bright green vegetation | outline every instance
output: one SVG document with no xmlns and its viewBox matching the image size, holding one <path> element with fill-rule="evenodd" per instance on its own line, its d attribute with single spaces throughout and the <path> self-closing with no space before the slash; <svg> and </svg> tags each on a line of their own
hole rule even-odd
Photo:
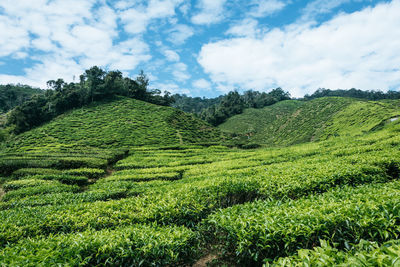
<svg viewBox="0 0 400 267">
<path fill-rule="evenodd" d="M 361 102 L 349 99 L 340 100 L 341 106 L 329 120 L 338 122 L 325 126 L 333 136 L 322 141 L 277 148 L 265 148 L 245 150 L 210 144 L 221 140 L 219 133 L 206 124 L 171 108 L 156 106 L 136 100 L 122 98 L 114 102 L 110 102 L 70 112 L 43 126 L 20 135 L 0 155 L 0 261 L 4 266 L 95 265 L 190 266 L 203 256 L 216 253 L 220 264 L 243 266 L 260 266 L 264 264 L 307 266 L 307 262 L 317 265 L 322 257 L 326 262 L 346 265 L 357 261 L 373 264 L 384 258 L 384 262 L 394 261 L 400 232 L 400 120 L 387 122 L 395 113 L 396 102 L 381 102 L 382 109 L 374 102 Z M 374 108 L 379 113 L 364 120 L 365 128 L 355 126 L 359 121 L 349 122 L 342 119 L 354 111 L 364 119 L 363 109 Z M 291 101 L 277 104 L 295 109 L 306 102 Z M 112 132 L 117 143 L 102 143 Z M 310 102 L 321 104 L 336 98 L 321 98 Z M 135 127 L 129 126 L 128 117 L 137 122 Z M 153 124 L 143 124 L 151 117 Z M 320 133 L 320 140 L 329 137 Z M 344 128 L 334 128 L 339 122 Z M 154 135 L 159 138 L 157 143 L 153 142 Z M 326 112 L 334 110 L 333 103 Z M 75 131 L 67 129 L 76 124 Z M 200 135 L 202 129 L 209 134 Z M 199 144 L 208 142 L 208 147 Z M 95 132 L 94 128 L 103 127 Z"/>
<path fill-rule="evenodd" d="M 250 142 L 272 145 L 288 145 L 313 141 L 324 140 L 329 137 L 336 136 L 356 136 L 375 129 L 382 126 L 388 120 L 394 117 L 400 116 L 399 108 L 400 104 L 400 100 L 365 101 L 349 98 L 331 97 L 325 97 L 309 101 L 289 100 L 280 102 L 272 106 L 266 107 L 262 109 L 246 109 L 242 114 L 232 117 L 219 126 L 220 130 L 240 135 L 247 135 Z"/>
<path fill-rule="evenodd" d="M 62 265 L 66 263 L 66 259 L 68 259 L 68 265 L 73 266 L 84 265 L 89 266 L 98 265 L 125 266 L 153 266 L 174 265 L 181 264 L 184 259 L 190 262 L 195 252 L 198 243 L 196 234 L 192 231 L 184 227 L 162 227 L 155 225 L 132 225 L 132 226 L 109 230 L 96 231 L 90 230 L 78 234 L 58 235 L 45 238 L 23 240 L 15 245 L 4 249 L 0 255 L 0 262 L 5 265 L 42 266 L 47 266 Z M 35 256 L 31 255 L 34 250 Z"/>
<path fill-rule="evenodd" d="M 220 132 L 206 123 L 190 115 L 172 108 L 152 104 L 138 100 L 120 97 L 119 100 L 95 104 L 68 112 L 41 127 L 32 130 L 19 135 L 8 145 L 13 148 L 50 145 L 54 146 L 58 144 L 65 145 L 73 144 L 77 146 L 88 146 L 100 148 L 117 148 L 144 145 L 166 145 L 196 143 L 211 143 L 220 141 Z"/>
<path fill-rule="evenodd" d="M 355 266 L 359 267 L 364 266 L 398 266 L 400 258 L 400 244 L 399 240 L 389 241 L 380 246 L 375 242 L 370 242 L 363 240 L 358 244 L 352 248 L 346 251 L 339 250 L 329 245 L 328 242 L 321 240 L 321 247 L 316 247 L 312 250 L 299 250 L 298 254 L 294 256 L 285 258 L 281 258 L 268 266 L 289 266 L 287 267 L 302 266 Z"/>
<path fill-rule="evenodd" d="M 207 219 L 205 225 L 212 235 L 219 239 L 225 250 L 234 249 L 239 256 L 237 260 L 243 264 L 250 265 L 258 262 L 262 259 L 272 259 L 276 257 L 289 255 L 299 248 L 311 248 L 319 243 L 319 239 L 326 239 L 337 244 L 337 248 L 345 248 L 345 243 L 355 243 L 363 239 L 378 241 L 384 241 L 398 236 L 400 232 L 399 226 L 400 212 L 399 208 L 400 182 L 386 184 L 362 186 L 356 189 L 345 187 L 320 195 L 314 195 L 294 201 L 278 202 L 257 202 L 244 205 L 240 205 L 218 212 Z"/>
</svg>

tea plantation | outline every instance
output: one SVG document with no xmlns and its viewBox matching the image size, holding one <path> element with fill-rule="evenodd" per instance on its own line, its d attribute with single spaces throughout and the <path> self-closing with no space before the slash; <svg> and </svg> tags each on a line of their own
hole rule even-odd
<svg viewBox="0 0 400 267">
<path fill-rule="evenodd" d="M 399 263 L 400 207 L 400 120 L 389 120 L 397 115 L 399 101 L 370 102 L 338 98 L 325 98 L 303 103 L 298 101 L 283 102 L 267 108 L 275 112 L 268 115 L 274 128 L 283 127 L 275 136 L 267 137 L 268 142 L 288 144 L 309 140 L 312 136 L 321 141 L 276 148 L 268 147 L 246 150 L 224 146 L 224 137 L 220 131 L 191 116 L 171 108 L 161 107 L 135 100 L 123 98 L 70 112 L 41 127 L 22 134 L 3 146 L 0 155 L 0 266 L 202 266 L 208 264 L 214 266 L 394 266 Z M 303 124 L 306 134 L 297 136 Z M 351 114 L 356 120 L 344 119 Z M 290 123 L 284 117 L 293 117 Z"/>
<path fill-rule="evenodd" d="M 113 101 L 96 103 L 61 115 L 43 126 L 17 136 L 8 146 L 13 149 L 17 148 L 48 145 L 53 146 L 57 144 L 66 145 L 73 144 L 77 146 L 90 146 L 100 148 L 117 148 L 144 145 L 165 145 L 210 142 L 220 141 L 221 135 L 219 130 L 212 128 L 206 123 L 188 114 L 170 107 L 159 106 L 138 100 L 123 97 L 119 97 Z"/>
<path fill-rule="evenodd" d="M 374 101 L 360 100 L 352 98 L 334 97 L 322 97 L 310 101 L 290 100 L 283 101 L 271 106 L 266 107 L 262 109 L 248 109 L 242 114 L 232 117 L 219 126 L 220 130 L 240 135 L 247 135 L 252 142 L 276 146 L 289 145 L 312 141 L 325 140 L 329 137 L 336 136 L 356 136 L 377 128 L 381 127 L 384 122 L 389 119 L 400 115 L 400 100 L 388 100 Z"/>
</svg>

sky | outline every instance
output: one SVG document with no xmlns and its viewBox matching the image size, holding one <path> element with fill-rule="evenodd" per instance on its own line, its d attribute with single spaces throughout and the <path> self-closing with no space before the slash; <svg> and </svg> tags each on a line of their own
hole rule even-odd
<svg viewBox="0 0 400 267">
<path fill-rule="evenodd" d="M 400 0 L 385 1 L 375 0 L 202 0 L 191 1 L 167 0 L 0 0 L 0 84 L 19 83 L 46 89 L 46 81 L 61 78 L 68 82 L 77 81 L 84 70 L 96 65 L 106 70 L 119 70 L 126 76 L 135 78 L 142 69 L 150 79 L 150 87 L 190 96 L 213 97 L 235 90 L 242 91 L 249 89 L 267 92 L 279 86 L 296 98 L 312 93 L 319 88 L 342 89 L 358 88 L 364 90 L 400 90 Z"/>
</svg>

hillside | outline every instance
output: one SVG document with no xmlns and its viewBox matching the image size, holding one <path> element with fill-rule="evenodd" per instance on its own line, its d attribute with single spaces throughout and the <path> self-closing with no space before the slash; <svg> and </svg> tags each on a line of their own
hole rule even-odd
<svg viewBox="0 0 400 267">
<path fill-rule="evenodd" d="M 312 141 L 323 140 L 333 136 L 356 136 L 375 129 L 383 125 L 389 119 L 400 115 L 400 100 L 391 100 L 369 101 L 350 98 L 334 97 L 325 97 L 307 101 L 291 100 L 283 101 L 271 106 L 266 107 L 262 109 L 247 109 L 241 114 L 230 118 L 218 127 L 223 131 L 235 134 L 248 136 L 250 142 L 272 145 L 282 146 Z"/>
<path fill-rule="evenodd" d="M 117 148 L 144 145 L 166 145 L 198 143 L 212 143 L 220 140 L 220 131 L 210 126 L 206 123 L 188 114 L 170 107 L 160 106 L 128 98 L 120 97 L 113 101 L 103 102 L 94 104 L 68 112 L 59 116 L 50 122 L 34 129 L 17 136 L 7 144 L 8 148 L 16 148 L 52 145 L 50 146 L 65 145 L 90 146 L 100 148 Z"/>
<path fill-rule="evenodd" d="M 46 151 L 1 155 L 0 162 L 11 169 L 6 178 L 0 179 L 0 261 L 4 266 L 99 265 L 186 266 L 214 259 L 214 266 L 260 266 L 266 262 L 281 266 L 304 266 L 310 259 L 317 263 L 321 255 L 330 262 L 319 266 L 330 266 L 342 263 L 347 266 L 361 266 L 350 263 L 359 257 L 364 257 L 364 266 L 377 266 L 382 258 L 391 263 L 398 256 L 385 248 L 391 246 L 398 251 L 400 191 L 399 131 L 400 121 L 396 121 L 361 137 L 334 137 L 326 141 L 279 148 L 265 148 L 254 150 L 229 149 L 223 146 L 201 147 L 183 147 L 179 150 L 142 147 L 135 147 L 123 158 L 116 152 L 75 150 L 68 155 Z M 122 99 L 115 102 L 88 108 L 85 113 L 100 115 L 99 107 L 109 111 L 117 103 L 126 107 L 138 106 L 155 111 L 157 107 Z M 72 112 L 55 121 L 59 122 L 76 114 Z M 164 109 L 158 113 L 172 114 L 172 109 Z M 104 133 L 98 131 L 99 141 Z M 153 120 L 161 125 L 160 119 Z"/>
</svg>

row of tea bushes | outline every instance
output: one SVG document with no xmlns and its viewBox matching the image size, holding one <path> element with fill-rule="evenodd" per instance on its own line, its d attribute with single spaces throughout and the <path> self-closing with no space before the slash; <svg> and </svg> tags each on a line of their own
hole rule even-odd
<svg viewBox="0 0 400 267">
<path fill-rule="evenodd" d="M 392 240 L 380 245 L 377 243 L 364 240 L 350 249 L 346 250 L 339 250 L 324 240 L 320 240 L 321 245 L 310 250 L 306 249 L 299 250 L 295 256 L 280 258 L 271 264 L 266 262 L 265 267 L 269 266 L 274 267 L 293 267 L 316 266 L 352 266 L 356 267 L 375 266 L 398 266 L 400 263 L 400 240 Z"/>
<path fill-rule="evenodd" d="M 57 206 L 47 206 L 30 209 L 28 213 L 24 207 L 0 211 L 0 218 L 3 228 L 0 232 L 0 241 L 13 242 L 14 238 L 18 238 L 62 232 L 83 231 L 89 228 L 100 229 L 133 223 L 156 222 L 167 225 L 172 224 L 194 226 L 205 217 L 217 209 L 231 206 L 260 198 L 264 199 L 273 198 L 281 199 L 298 198 L 307 193 L 311 194 L 328 190 L 333 187 L 351 182 L 352 184 L 375 183 L 389 180 L 384 171 L 379 169 L 355 166 L 347 171 L 337 170 L 340 165 L 334 165 L 331 169 L 331 174 L 327 171 L 326 175 L 313 175 L 313 168 L 307 176 L 300 171 L 297 176 L 278 175 L 269 177 L 249 176 L 243 173 L 229 177 L 208 177 L 170 181 L 135 182 L 127 181 L 107 181 L 107 179 L 101 179 L 95 184 L 90 186 L 88 192 L 95 190 L 113 191 L 131 197 L 124 199 L 83 203 L 78 202 L 73 204 Z M 16 224 L 11 218 L 17 218 L 20 223 Z"/>
<path fill-rule="evenodd" d="M 105 171 L 103 169 L 91 168 L 85 168 L 71 169 L 63 170 L 44 168 L 22 168 L 15 171 L 14 171 L 12 175 L 16 178 L 19 178 L 24 176 L 41 175 L 66 175 L 81 176 L 85 176 L 89 178 L 98 178 L 104 175 L 105 175 Z"/>
<path fill-rule="evenodd" d="M 339 244 L 337 248 L 344 248 L 349 243 L 357 243 L 362 239 L 379 242 L 396 238 L 400 233 L 400 182 L 396 181 L 391 183 L 367 185 L 356 188 L 350 187 L 339 188 L 321 195 L 314 195 L 293 201 L 282 202 L 270 201 L 258 201 L 225 209 L 209 216 L 204 222 L 203 226 L 206 234 L 220 245 L 226 256 L 233 256 L 229 253 L 234 254 L 238 262 L 243 265 L 251 265 L 280 256 L 291 255 L 301 248 L 311 248 L 319 244 L 320 239 Z"/>
<path fill-rule="evenodd" d="M 108 188 L 105 190 L 101 190 L 101 189 L 82 192 L 65 192 L 57 193 L 37 194 L 20 198 L 15 198 L 10 200 L 6 202 L 0 202 L 0 210 L 12 209 L 25 207 L 26 208 L 42 206 L 56 206 L 73 204 L 86 203 L 91 203 L 97 201 L 107 201 L 115 199 L 120 199 L 128 196 L 128 192 L 127 189 L 121 188 Z"/>
<path fill-rule="evenodd" d="M 184 227 L 162 227 L 155 225 L 145 225 L 141 224 L 127 227 L 110 230 L 107 229 L 99 231 L 89 230 L 78 234 L 56 235 L 44 238 L 30 239 L 23 239 L 11 246 L 9 246 L 0 251 L 0 261 L 3 266 L 61 266 L 65 264 L 69 266 L 173 266 L 180 264 L 191 263 L 198 250 L 198 236 L 192 231 Z"/>
<path fill-rule="evenodd" d="M 32 179 L 34 180 L 29 180 L 13 181 L 7 182 L 4 187 L 7 191 L 5 195 L 3 196 L 2 201 L 8 202 L 7 201 L 19 199 L 27 197 L 27 196 L 40 195 L 52 193 L 70 192 L 74 193 L 80 191 L 80 187 L 76 185 L 66 185 L 61 183 L 57 181 L 52 181 L 40 180 Z"/>
</svg>

